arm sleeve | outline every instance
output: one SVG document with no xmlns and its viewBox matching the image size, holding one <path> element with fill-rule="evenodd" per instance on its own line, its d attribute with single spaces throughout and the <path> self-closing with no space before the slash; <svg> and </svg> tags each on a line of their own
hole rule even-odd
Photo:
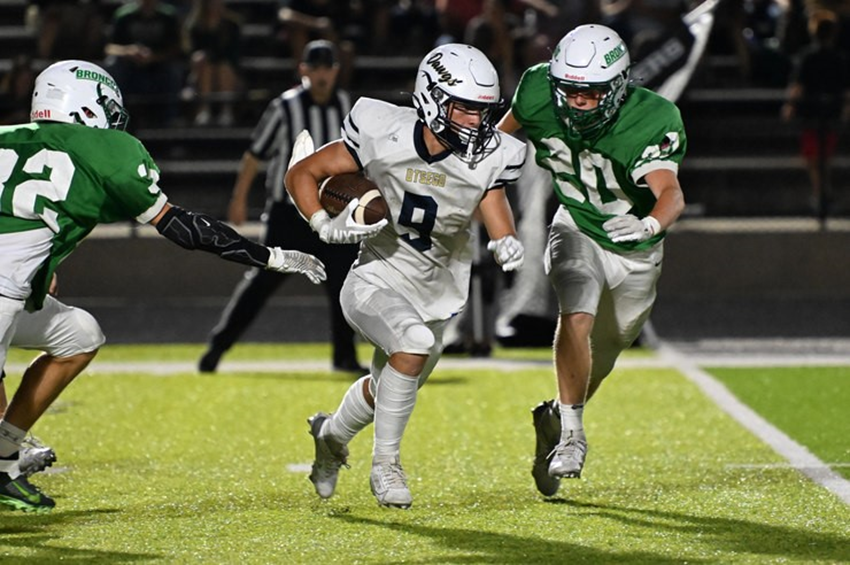
<svg viewBox="0 0 850 565">
<path fill-rule="evenodd" d="M 256 267 L 266 268 L 271 254 L 268 248 L 245 238 L 228 226 L 209 216 L 188 211 L 174 205 L 165 214 L 157 224 L 156 229 L 162 235 L 183 248 L 191 250 L 200 250 L 215 254 L 226 260 Z"/>
</svg>

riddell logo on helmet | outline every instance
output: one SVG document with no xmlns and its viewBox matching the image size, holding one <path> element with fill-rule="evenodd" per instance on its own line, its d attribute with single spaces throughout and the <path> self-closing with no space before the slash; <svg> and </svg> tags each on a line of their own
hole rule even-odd
<svg viewBox="0 0 850 565">
<path fill-rule="evenodd" d="M 567 73 L 564 76 L 564 78 L 572 80 L 580 81 L 584 81 L 586 77 L 582 75 L 575 75 Z"/>
<path fill-rule="evenodd" d="M 480 100 L 495 100 L 495 96 L 491 95 L 479 95 L 478 98 Z"/>
<path fill-rule="evenodd" d="M 35 110 L 31 112 L 30 120 L 47 119 L 51 119 L 51 110 L 47 109 L 42 110 Z"/>
</svg>

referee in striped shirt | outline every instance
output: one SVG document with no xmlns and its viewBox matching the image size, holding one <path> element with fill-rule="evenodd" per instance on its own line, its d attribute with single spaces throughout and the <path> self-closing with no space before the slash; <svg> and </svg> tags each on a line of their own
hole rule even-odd
<svg viewBox="0 0 850 565">
<path fill-rule="evenodd" d="M 339 293 L 347 273 L 357 254 L 358 245 L 330 245 L 323 243 L 302 218 L 288 196 L 283 183 L 294 139 L 302 129 L 308 129 L 317 147 L 340 138 L 340 127 L 351 106 L 349 93 L 335 88 L 339 67 L 335 46 L 330 41 L 318 40 L 306 44 L 299 69 L 303 81 L 300 85 L 288 90 L 270 102 L 252 135 L 251 145 L 243 155 L 228 211 L 228 220 L 237 226 L 246 220 L 247 198 L 261 161 L 269 161 L 266 180 L 267 202 L 262 219 L 265 225 L 264 244 L 311 253 L 320 258 L 327 267 L 327 280 L 324 284 L 330 303 L 334 369 L 360 373 L 367 371 L 359 365 L 356 357 L 354 332 L 344 319 L 339 303 Z M 223 354 L 239 339 L 286 276 L 258 269 L 247 272 L 236 288 L 218 323 L 212 330 L 207 349 L 199 361 L 199 370 L 204 373 L 214 372 Z"/>
</svg>

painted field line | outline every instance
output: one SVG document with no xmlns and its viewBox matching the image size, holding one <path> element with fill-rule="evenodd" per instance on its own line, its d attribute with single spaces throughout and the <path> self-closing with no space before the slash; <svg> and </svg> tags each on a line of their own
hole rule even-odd
<svg viewBox="0 0 850 565">
<path fill-rule="evenodd" d="M 834 471 L 805 447 L 798 443 L 767 421 L 738 399 L 720 382 L 686 358 L 670 345 L 662 343 L 657 350 L 661 358 L 682 372 L 688 379 L 699 387 L 714 403 L 757 437 L 771 447 L 775 452 L 788 461 L 790 467 L 794 468 L 818 484 L 836 495 L 841 501 L 850 506 L 850 482 Z"/>
<path fill-rule="evenodd" d="M 728 464 L 724 466 L 727 468 L 752 469 L 784 469 L 793 468 L 790 463 L 755 464 L 741 463 L 739 464 Z M 850 468 L 850 463 L 830 462 L 832 463 L 824 463 L 824 465 L 830 468 Z"/>
<path fill-rule="evenodd" d="M 197 361 L 170 361 L 166 362 L 148 361 L 100 361 L 96 359 L 85 369 L 88 374 L 113 373 L 146 373 L 162 376 L 197 372 Z M 258 361 L 224 361 L 218 366 L 217 374 L 249 372 L 270 372 L 274 373 L 293 372 L 315 372 L 330 371 L 332 368 L 329 360 L 280 360 Z M 508 372 L 537 369 L 551 370 L 552 364 L 551 360 L 519 360 L 484 358 L 442 358 L 437 366 L 437 370 L 491 370 Z M 662 368 L 666 366 L 665 361 L 652 357 L 624 359 L 618 363 L 618 368 Z M 6 369 L 9 374 L 20 374 L 26 369 L 26 365 L 19 363 L 8 363 Z"/>
</svg>

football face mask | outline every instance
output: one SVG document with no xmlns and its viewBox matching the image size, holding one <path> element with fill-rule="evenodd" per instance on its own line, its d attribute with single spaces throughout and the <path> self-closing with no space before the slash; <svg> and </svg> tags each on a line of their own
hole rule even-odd
<svg viewBox="0 0 850 565">
<path fill-rule="evenodd" d="M 464 100 L 455 99 L 445 94 L 437 88 L 437 92 L 431 92 L 434 99 L 447 100 L 440 103 L 440 111 L 438 116 L 432 123 L 430 128 L 434 134 L 465 161 L 473 161 L 475 156 L 483 155 L 486 147 L 495 133 L 495 121 L 499 104 L 480 104 Z M 473 122 L 477 121 L 477 126 L 467 125 L 455 121 L 459 117 L 474 116 Z"/>
<path fill-rule="evenodd" d="M 577 83 L 551 80 L 552 95 L 557 114 L 573 133 L 582 137 L 591 138 L 603 130 L 606 125 L 616 113 L 620 105 L 616 100 L 619 90 L 617 80 L 623 80 L 619 77 L 610 83 L 599 84 Z M 577 107 L 571 104 L 569 100 L 574 100 L 581 97 L 595 106 L 587 109 Z"/>
</svg>

